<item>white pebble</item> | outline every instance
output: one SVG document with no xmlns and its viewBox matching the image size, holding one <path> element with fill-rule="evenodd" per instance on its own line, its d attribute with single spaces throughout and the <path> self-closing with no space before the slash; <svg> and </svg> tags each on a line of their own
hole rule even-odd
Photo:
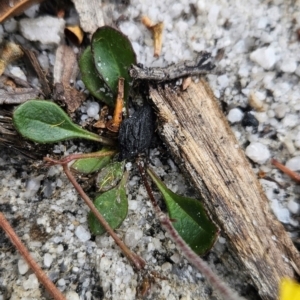
<svg viewBox="0 0 300 300">
<path fill-rule="evenodd" d="M 25 290 L 29 290 L 29 289 L 33 290 L 34 289 L 38 289 L 39 285 L 38 279 L 37 278 L 35 274 L 30 274 L 32 275 L 29 275 L 27 280 L 23 282 L 23 287 Z"/>
<path fill-rule="evenodd" d="M 227 116 L 227 120 L 228 119 L 230 123 L 234 123 L 239 122 L 242 120 L 244 114 L 243 113 L 239 108 L 234 108 L 230 110 Z"/>
<path fill-rule="evenodd" d="M 174 253 L 170 258 L 173 262 L 177 264 L 178 263 L 180 262 L 181 257 L 178 253 Z"/>
<path fill-rule="evenodd" d="M 100 106 L 98 102 L 89 102 L 88 104 L 87 102 L 86 108 L 87 106 L 87 111 L 86 111 L 88 116 L 93 118 L 97 116 L 99 112 L 100 108 Z"/>
<path fill-rule="evenodd" d="M 260 164 L 264 164 L 270 157 L 270 153 L 268 148 L 264 145 L 258 142 L 252 142 L 246 149 L 246 154 L 252 161 L 257 163 Z"/>
<path fill-rule="evenodd" d="M 40 4 L 34 4 L 36 5 L 32 5 L 31 7 L 24 11 L 24 13 L 27 17 L 31 18 L 34 18 L 35 16 L 38 12 Z"/>
<path fill-rule="evenodd" d="M 161 267 L 162 271 L 166 272 L 167 271 L 171 271 L 172 269 L 172 264 L 168 262 L 164 263 Z"/>
<path fill-rule="evenodd" d="M 299 116 L 295 114 L 288 114 L 282 119 L 282 123 L 284 127 L 293 127 L 297 125 L 298 123 L 299 125 Z"/>
<path fill-rule="evenodd" d="M 227 87 L 229 83 L 229 80 L 227 75 L 226 74 L 219 76 L 217 79 L 217 81 L 219 85 L 220 89 L 223 89 Z"/>
<path fill-rule="evenodd" d="M 22 275 L 26 274 L 29 269 L 29 267 L 27 263 L 22 259 L 19 259 L 18 262 L 18 270 L 21 275 Z"/>
<path fill-rule="evenodd" d="M 65 23 L 64 18 L 57 18 L 49 16 L 44 16 L 33 19 L 21 19 L 19 25 L 20 23 L 20 30 L 25 38 L 31 41 L 38 41 L 44 44 L 54 44 L 58 45 L 61 41 L 61 37 L 63 34 Z"/>
<path fill-rule="evenodd" d="M 83 242 L 83 243 L 88 241 L 89 239 L 90 241 L 91 236 L 90 232 L 87 230 L 81 225 L 80 225 L 76 228 L 75 233 L 76 235 L 81 242 Z"/>
<path fill-rule="evenodd" d="M 48 268 L 50 267 L 53 261 L 53 256 L 51 254 L 47 253 L 44 255 L 44 266 Z"/>
<path fill-rule="evenodd" d="M 39 189 L 41 184 L 40 183 L 42 179 L 43 181 L 44 175 L 41 175 L 33 178 L 31 178 L 27 181 L 26 188 L 26 192 L 24 193 L 24 197 L 29 198 L 33 197 L 36 194 Z"/>
<path fill-rule="evenodd" d="M 125 237 L 124 241 L 127 246 L 131 248 L 132 248 L 136 247 L 138 243 L 143 236 L 143 231 L 139 228 L 135 226 L 131 226 L 127 231 L 125 235 Z"/>
<path fill-rule="evenodd" d="M 286 114 L 289 110 L 289 107 L 285 104 L 280 104 L 276 106 L 274 110 L 276 117 L 280 119 L 284 118 Z"/>
<path fill-rule="evenodd" d="M 68 291 L 66 294 L 66 300 L 80 300 L 80 298 L 78 294 L 76 292 L 72 291 Z"/>
<path fill-rule="evenodd" d="M 297 62 L 293 59 L 287 59 L 283 61 L 280 66 L 281 71 L 287 73 L 294 73 L 296 71 L 297 67 Z"/>
<path fill-rule="evenodd" d="M 270 46 L 268 47 L 266 47 L 260 48 L 254 51 L 250 54 L 250 59 L 258 64 L 265 69 L 269 70 L 270 69 L 274 66 L 277 60 L 277 58 L 275 54 L 275 50 Z"/>
<path fill-rule="evenodd" d="M 10 18 L 12 19 L 7 20 L 3 25 L 6 32 L 11 33 L 15 32 L 17 29 L 18 24 L 16 20 L 14 18 Z"/>
<path fill-rule="evenodd" d="M 296 214 L 298 213 L 299 209 L 299 203 L 295 202 L 294 200 L 290 200 L 287 205 L 287 207 L 291 213 Z"/>
<path fill-rule="evenodd" d="M 287 208 L 283 208 L 281 204 L 276 199 L 272 201 L 271 206 L 272 209 L 274 213 L 279 221 L 286 224 L 289 223 L 290 219 L 290 213 L 288 209 Z"/>
<path fill-rule="evenodd" d="M 287 165 L 285 166 L 293 171 L 299 171 L 300 169 L 300 156 L 295 156 L 297 157 L 294 157 L 288 160 L 285 165 Z"/>
<path fill-rule="evenodd" d="M 9 66 L 8 69 L 10 73 L 14 76 L 19 78 L 25 81 L 27 81 L 27 77 L 26 76 L 20 67 L 16 66 Z"/>
<path fill-rule="evenodd" d="M 62 278 L 58 280 L 57 284 L 60 286 L 65 286 L 65 282 L 66 284 L 65 279 Z"/>
</svg>

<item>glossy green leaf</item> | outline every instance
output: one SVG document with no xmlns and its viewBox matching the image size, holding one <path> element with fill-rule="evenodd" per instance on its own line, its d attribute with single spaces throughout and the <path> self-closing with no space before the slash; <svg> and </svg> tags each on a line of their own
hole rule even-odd
<svg viewBox="0 0 300 300">
<path fill-rule="evenodd" d="M 99 75 L 96 69 L 91 51 L 91 47 L 89 45 L 85 50 L 81 56 L 79 61 L 79 65 L 81 72 L 83 81 L 86 87 L 93 96 L 98 99 L 110 106 L 113 107 L 115 100 L 113 95 L 111 91 L 104 81 Z"/>
<path fill-rule="evenodd" d="M 119 185 L 116 187 L 104 193 L 97 197 L 94 203 L 96 207 L 106 220 L 113 229 L 118 228 L 122 223 L 126 217 L 128 212 L 128 203 L 125 186 L 128 178 L 128 173 L 125 173 Z M 93 214 L 90 212 L 88 216 L 88 221 L 90 229 L 93 234 L 98 235 L 105 233 L 105 230 Z"/>
<path fill-rule="evenodd" d="M 125 103 L 128 96 L 130 86 L 132 79 L 129 75 L 128 69 L 132 64 L 136 64 L 136 56 L 130 42 L 126 36 L 119 31 L 109 26 L 100 27 L 93 35 L 92 40 L 92 53 L 94 58 L 95 66 L 99 74 L 110 88 L 114 95 L 117 95 L 119 77 L 123 77 L 125 79 L 124 86 L 124 97 Z"/>
<path fill-rule="evenodd" d="M 116 186 L 121 179 L 124 173 L 124 169 L 125 161 L 121 161 L 123 162 L 115 162 L 107 166 L 100 171 L 97 177 L 96 184 L 99 190 L 99 191 L 103 192 L 108 190 Z"/>
<path fill-rule="evenodd" d="M 165 184 L 156 176 L 152 170 L 148 169 L 147 171 L 150 176 L 162 194 L 167 206 L 170 219 L 174 220 L 173 225 L 179 234 L 192 249 L 196 253 L 199 255 L 205 254 L 214 244 L 218 235 L 218 229 L 214 223 L 209 218 L 202 205 L 198 200 L 177 195 L 167 188 Z"/>
<path fill-rule="evenodd" d="M 113 156 L 114 155 L 110 155 L 108 156 L 99 157 L 91 158 L 85 158 L 76 160 L 72 165 L 71 168 L 79 173 L 88 174 L 98 171 L 107 165 L 108 165 L 111 160 Z M 100 153 L 104 153 L 110 150 L 106 148 L 104 148 L 97 152 Z"/>
<path fill-rule="evenodd" d="M 82 138 L 97 141 L 106 144 L 114 144 L 110 139 L 104 138 L 83 129 L 79 126 L 73 123 L 67 114 L 57 105 L 51 101 L 41 100 L 30 100 L 18 106 L 13 115 L 13 123 L 18 132 L 24 137 L 30 140 L 40 143 L 52 143 L 64 140 L 76 138 Z"/>
</svg>

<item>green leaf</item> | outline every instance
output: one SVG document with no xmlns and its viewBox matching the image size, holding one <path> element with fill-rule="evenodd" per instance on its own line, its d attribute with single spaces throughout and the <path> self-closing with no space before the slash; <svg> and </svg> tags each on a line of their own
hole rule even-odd
<svg viewBox="0 0 300 300">
<path fill-rule="evenodd" d="M 103 192 L 108 190 L 116 186 L 123 176 L 124 170 L 125 161 L 121 161 L 123 162 L 115 162 L 107 166 L 100 171 L 98 175 L 96 180 L 96 184 L 99 190 L 99 191 Z"/>
<path fill-rule="evenodd" d="M 104 81 L 99 75 L 95 67 L 90 45 L 88 46 L 80 57 L 79 64 L 82 76 L 82 79 L 86 87 L 93 96 L 106 104 L 113 108 L 115 100 L 111 91 Z"/>
<path fill-rule="evenodd" d="M 164 199 L 166 202 L 170 219 L 174 220 L 173 225 L 179 234 L 197 255 L 202 255 L 209 251 L 214 244 L 218 235 L 218 229 L 214 223 L 208 217 L 202 205 L 198 200 L 177 195 L 167 188 L 166 186 L 157 176 L 152 170 L 148 169 L 146 170 L 162 194 Z"/>
<path fill-rule="evenodd" d="M 96 134 L 90 132 L 83 129 L 79 126 L 73 123 L 69 117 L 59 106 L 52 102 L 44 100 L 30 100 L 18 106 L 13 115 L 13 123 L 18 132 L 24 137 L 39 143 L 51 143 L 74 138 L 82 138 L 96 141 L 111 145 L 113 142 L 106 138 L 101 137 Z"/>
<path fill-rule="evenodd" d="M 125 186 L 128 178 L 128 173 L 125 173 L 119 185 L 116 187 L 104 193 L 97 197 L 94 203 L 97 209 L 103 216 L 109 224 L 113 229 L 118 228 L 122 223 L 126 217 L 128 212 L 128 202 L 126 194 Z M 88 222 L 92 233 L 96 235 L 100 235 L 106 232 L 105 230 L 93 214 L 90 212 L 88 216 Z"/>
<path fill-rule="evenodd" d="M 131 65 L 136 63 L 136 56 L 130 42 L 126 36 L 119 31 L 109 26 L 100 27 L 93 35 L 92 40 L 92 53 L 94 58 L 95 66 L 99 74 L 110 88 L 115 97 L 117 94 L 119 77 L 123 77 L 125 79 L 124 86 L 124 101 L 126 102 L 128 95 L 130 86 L 132 79 L 129 74 L 128 70 Z"/>
<path fill-rule="evenodd" d="M 71 168 L 78 172 L 85 174 L 89 174 L 98 171 L 107 165 L 108 165 L 113 156 L 114 155 L 110 155 L 108 156 L 99 157 L 91 158 L 85 158 L 76 160 L 72 165 Z M 108 148 L 104 148 L 97 152 L 98 153 L 104 153 L 110 150 Z"/>
</svg>

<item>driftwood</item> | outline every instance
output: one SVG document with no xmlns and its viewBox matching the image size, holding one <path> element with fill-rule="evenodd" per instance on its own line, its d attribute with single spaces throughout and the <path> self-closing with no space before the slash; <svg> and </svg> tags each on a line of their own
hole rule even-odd
<svg viewBox="0 0 300 300">
<path fill-rule="evenodd" d="M 159 132 L 184 172 L 188 174 L 191 180 L 203 197 L 203 200 L 213 219 L 220 227 L 223 235 L 226 235 L 230 245 L 237 257 L 257 288 L 262 299 L 273 300 L 277 298 L 280 279 L 285 276 L 294 278 L 294 272 L 300 270 L 300 256 L 284 228 L 271 212 L 268 201 L 242 149 L 238 147 L 238 143 L 216 101 L 209 87 L 203 80 L 197 84 L 192 83 L 186 91 L 178 93 L 168 86 L 150 88 L 150 95 L 157 111 L 159 126 Z"/>
</svg>

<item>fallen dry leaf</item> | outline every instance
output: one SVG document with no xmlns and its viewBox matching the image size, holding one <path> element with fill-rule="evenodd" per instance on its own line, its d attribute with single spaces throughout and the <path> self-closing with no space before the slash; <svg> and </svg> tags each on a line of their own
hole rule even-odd
<svg viewBox="0 0 300 300">
<path fill-rule="evenodd" d="M 4 0 L 0 1 L 0 23 L 4 22 L 5 20 L 9 18 L 20 14 L 25 10 L 31 6 L 35 4 L 44 1 L 42 0 Z"/>
<path fill-rule="evenodd" d="M 71 84 L 75 83 L 77 75 L 79 71 L 76 54 L 75 54 L 70 46 L 62 45 L 57 48 L 56 54 L 56 59 L 54 67 L 54 99 L 61 101 L 66 105 L 69 112 L 74 112 L 82 103 L 85 100 L 86 96 L 84 93 L 80 92 L 74 87 Z"/>
</svg>

